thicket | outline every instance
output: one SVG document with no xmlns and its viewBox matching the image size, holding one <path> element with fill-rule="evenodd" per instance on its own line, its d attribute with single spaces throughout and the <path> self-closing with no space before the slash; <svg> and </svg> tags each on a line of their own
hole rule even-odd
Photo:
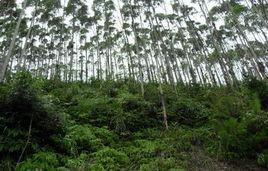
<svg viewBox="0 0 268 171">
<path fill-rule="evenodd" d="M 20 72 L 8 82 L 0 85 L 0 170 L 33 170 L 37 169 L 48 170 L 158 170 L 186 170 L 193 167 L 206 168 L 210 167 L 205 157 L 193 158 L 199 150 L 205 156 L 229 162 L 240 161 L 253 161 L 262 167 L 268 167 L 268 85 L 266 80 L 261 81 L 254 78 L 246 77 L 243 82 L 232 88 L 194 85 L 186 85 L 178 84 L 175 92 L 173 87 L 169 85 L 163 85 L 168 117 L 169 130 L 164 130 L 162 122 L 162 112 L 157 83 L 145 83 L 145 96 L 141 97 L 139 93 L 139 83 L 131 80 L 105 81 L 93 79 L 87 84 L 79 82 L 67 83 L 56 80 L 47 80 L 40 78 L 33 78 L 29 72 Z"/>
</svg>

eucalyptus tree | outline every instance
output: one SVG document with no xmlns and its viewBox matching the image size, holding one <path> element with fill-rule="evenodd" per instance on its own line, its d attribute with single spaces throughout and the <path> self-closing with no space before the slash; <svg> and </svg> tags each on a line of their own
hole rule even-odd
<svg viewBox="0 0 268 171">
<path fill-rule="evenodd" d="M 183 0 L 173 0 L 169 1 L 159 0 L 94 0 L 91 7 L 88 0 L 28 0 L 27 3 L 22 3 L 22 10 L 18 10 L 16 1 L 5 1 L 1 2 L 1 29 L 0 47 L 2 51 L 1 74 L 5 70 L 17 69 L 23 67 L 33 71 L 37 75 L 42 75 L 48 78 L 56 77 L 68 81 L 79 80 L 88 82 L 90 75 L 99 79 L 116 79 L 122 76 L 137 80 L 140 85 L 140 92 L 143 97 L 145 82 L 159 82 L 159 87 L 166 83 L 171 84 L 175 87 L 177 82 L 220 85 L 225 84 L 231 86 L 241 77 L 241 73 L 247 72 L 260 78 L 266 76 L 267 63 L 266 65 L 268 49 L 267 23 L 266 19 L 267 13 L 267 1 L 261 0 L 256 1 L 250 0 L 230 0 L 226 1 L 220 0 L 211 8 L 208 0 L 192 0 L 195 5 Z M 23 12 L 27 6 L 32 10 L 25 17 Z M 204 16 L 200 21 L 195 20 L 196 15 Z M 167 9 L 171 4 L 172 10 Z"/>
<path fill-rule="evenodd" d="M 266 4 L 262 4 L 265 2 L 259 2 L 259 4 L 253 4 L 252 0 L 250 5 L 247 0 L 246 2 L 247 6 L 247 10 L 243 17 L 244 24 L 249 34 L 251 34 L 254 38 L 255 40 L 251 43 L 255 45 L 254 46 L 253 48 L 257 54 L 257 55 L 261 62 L 262 61 L 266 61 L 267 59 L 268 49 L 267 45 L 268 41 L 267 28 L 268 30 L 267 19 L 266 21 L 264 17 L 263 19 L 262 13 L 261 15 L 256 7 L 260 8 L 261 3 L 263 6 L 264 7 L 268 5 L 266 2 Z M 264 62 L 262 62 L 262 64 L 264 63 L 264 66 L 268 67 L 268 65 Z"/>
<path fill-rule="evenodd" d="M 250 0 L 246 0 L 246 2 L 249 2 L 251 6 L 251 7 L 256 14 L 258 14 L 259 17 L 263 24 L 265 25 L 266 29 L 268 29 L 268 20 L 267 22 L 268 14 L 268 4 L 267 0 L 256 0 L 258 1 Z"/>
<path fill-rule="evenodd" d="M 18 67 L 20 67 L 24 66 L 22 62 L 22 61 L 26 54 L 26 47 L 27 49 L 29 39 L 30 39 L 33 37 L 30 35 L 35 22 L 36 13 L 36 9 L 35 9 L 32 15 L 31 24 L 30 22 L 30 27 L 28 29 L 27 33 L 23 47 L 20 57 L 18 61 Z"/>
<path fill-rule="evenodd" d="M 227 85 L 230 86 L 231 86 L 232 82 L 230 75 L 229 76 L 228 71 L 231 75 L 234 82 L 236 79 L 234 72 L 231 72 L 230 71 L 232 71 L 232 66 L 228 60 L 227 56 L 224 53 L 224 48 L 222 43 L 218 36 L 219 31 L 217 30 L 215 22 L 212 17 L 212 16 L 209 15 L 208 7 L 207 6 L 206 1 L 202 0 L 195 0 L 192 2 L 197 2 L 204 17 L 205 17 L 205 21 L 209 31 L 209 37 L 208 37 L 211 43 L 212 47 L 214 51 L 217 55 L 220 66 L 223 73 L 223 76 Z M 226 64 L 227 64 L 229 68 L 227 68 Z"/>
<path fill-rule="evenodd" d="M 96 49 L 96 54 L 97 58 L 98 58 L 96 62 L 97 64 L 97 78 L 99 79 L 103 79 L 103 74 L 102 61 L 103 47 L 100 41 L 102 41 L 101 37 L 104 26 L 103 25 L 103 15 L 102 11 L 104 11 L 103 7 L 104 7 L 105 0 L 94 0 L 93 2 L 92 9 L 94 13 L 93 20 L 92 20 L 94 24 L 93 23 L 94 27 L 93 28 L 95 32 L 91 39 L 93 41 L 95 49 Z"/>
<path fill-rule="evenodd" d="M 74 79 L 73 71 L 74 71 L 73 65 L 74 63 L 75 54 L 76 56 L 77 52 L 75 52 L 75 47 L 77 42 L 74 41 L 76 35 L 75 35 L 80 29 L 80 27 L 78 21 L 78 11 L 80 7 L 84 5 L 84 3 L 80 0 L 69 0 L 67 6 L 65 7 L 65 11 L 66 15 L 72 17 L 71 20 L 71 24 L 73 24 L 69 28 L 71 31 L 71 39 L 68 44 L 67 48 L 69 52 L 68 53 L 69 56 L 70 54 L 69 67 L 68 81 L 70 81 Z"/>
<path fill-rule="evenodd" d="M 195 55 L 193 50 L 190 49 L 192 48 L 187 42 L 188 40 L 188 43 L 190 39 L 187 40 L 185 33 L 186 33 L 185 28 L 182 27 L 181 24 L 180 16 L 176 15 L 175 16 L 167 17 L 168 26 L 168 30 L 167 34 L 169 33 L 170 38 L 166 40 L 170 46 L 170 52 L 172 52 L 168 55 L 173 58 L 170 58 L 173 63 L 173 67 L 175 67 L 175 63 L 178 67 L 178 64 L 176 59 L 174 64 L 173 60 L 174 61 L 173 57 L 177 58 L 181 64 L 181 66 L 184 77 L 187 75 L 188 80 L 194 82 L 192 83 L 197 83 L 196 76 L 196 72 L 198 76 L 200 81 L 202 82 L 202 79 L 199 73 L 198 67 L 195 62 L 197 58 L 194 58 L 194 54 Z M 174 72 L 175 76 L 176 76 L 177 80 L 182 81 L 182 79 L 180 75 L 180 73 L 177 68 L 177 72 Z M 171 27 L 170 29 L 172 23 L 175 23 L 174 26 L 177 29 L 177 33 L 171 33 Z M 177 75 L 178 72 L 180 78 L 178 79 L 176 75 Z M 177 48 L 173 47 L 177 45 Z M 187 74 L 184 73 L 187 72 Z M 190 76 L 188 74 L 189 72 Z"/>
<path fill-rule="evenodd" d="M 4 56 L 0 64 L 0 81 L 1 83 L 4 79 L 5 73 L 7 69 L 8 64 L 11 58 L 12 53 L 14 48 L 16 39 L 18 35 L 20 26 L 24 15 L 24 12 L 26 8 L 27 4 L 27 0 L 24 0 L 21 12 L 20 13 L 18 20 L 16 24 L 15 30 L 14 30 L 12 39 L 11 40 L 7 54 Z"/>
<path fill-rule="evenodd" d="M 141 39 L 139 31 L 141 26 L 137 19 L 139 19 L 139 14 L 140 10 L 139 9 L 140 7 L 135 0 L 133 4 L 131 0 L 125 0 L 124 6 L 122 8 L 123 17 L 130 20 L 130 24 L 126 24 L 126 22 L 124 28 L 129 28 L 132 30 L 134 38 L 134 45 L 131 45 L 131 51 L 128 53 L 134 53 L 134 55 L 131 55 L 131 58 L 137 59 L 137 62 L 134 60 L 137 64 L 138 72 L 138 76 L 137 76 L 139 79 L 141 87 L 141 92 L 142 98 L 144 95 L 144 78 L 142 62 L 143 62 L 143 55 L 142 53 L 143 47 L 141 47 Z M 134 63 L 132 60 L 132 64 Z"/>
<path fill-rule="evenodd" d="M 154 24 L 155 19 L 156 20 L 155 16 L 151 16 L 156 13 L 155 12 L 155 7 L 152 6 L 155 5 L 160 4 L 161 0 L 148 1 L 146 0 L 139 0 L 142 4 L 143 8 L 143 13 L 145 16 L 149 23 L 151 45 L 151 47 L 153 51 L 149 51 L 151 56 L 154 57 L 155 64 L 156 68 L 156 75 L 157 81 L 159 85 L 159 93 L 162 106 L 163 123 L 166 129 L 168 129 L 168 124 L 167 113 L 164 94 L 163 87 L 163 80 L 167 82 L 164 72 L 165 72 L 165 67 L 170 67 L 169 64 L 170 64 L 165 53 L 162 48 L 163 48 L 163 43 L 161 48 L 159 40 L 162 44 L 163 42 L 163 38 L 158 27 L 160 27 L 160 26 L 157 20 Z M 169 68 L 171 70 L 168 70 L 169 78 L 172 84 L 173 78 L 173 77 L 171 69 Z M 166 61 L 166 65 L 163 64 L 163 59 L 160 57 L 164 57 Z"/>
<path fill-rule="evenodd" d="M 118 38 L 116 32 L 117 30 L 115 26 L 115 17 L 113 16 L 115 9 L 115 5 L 113 1 L 111 0 L 106 0 L 103 5 L 104 13 L 104 23 L 103 32 L 104 30 L 103 37 L 104 42 L 103 40 L 105 50 L 106 62 L 106 79 L 109 79 L 114 78 L 114 65 L 112 61 L 114 60 L 114 63 L 116 63 L 116 59 L 113 58 L 112 52 L 115 45 L 116 45 L 117 39 Z"/>
<path fill-rule="evenodd" d="M 169 61 L 168 62 L 167 67 L 167 73 L 171 73 L 171 79 L 170 79 L 172 84 L 174 85 L 174 83 L 180 79 L 177 74 L 179 74 L 181 73 L 176 70 L 176 57 L 174 43 L 175 45 L 174 38 L 174 32 L 172 32 L 171 24 L 167 18 L 168 18 L 167 14 L 161 13 L 156 13 L 155 16 L 156 23 L 162 27 L 162 30 L 159 31 L 161 38 L 162 36 L 161 46 L 163 53 L 164 55 L 165 53 L 165 62 Z M 174 73 L 175 79 L 173 76 Z M 167 25 L 167 27 L 164 26 Z M 172 63 L 172 67 L 171 65 Z"/>
<path fill-rule="evenodd" d="M 123 0 L 123 5 L 121 8 L 121 2 L 118 0 L 117 1 L 117 2 L 119 10 L 119 18 L 122 29 L 121 34 L 123 42 L 123 46 L 121 49 L 121 53 L 126 53 L 127 62 L 128 72 L 128 77 L 131 79 L 135 79 L 134 59 L 133 56 L 129 38 L 131 32 L 130 28 L 131 29 L 130 25 L 128 22 L 130 14 L 129 10 L 126 8 L 125 7 L 127 0 Z"/>
<path fill-rule="evenodd" d="M 36 52 L 36 56 L 34 60 L 36 62 L 37 60 L 36 68 L 38 71 L 39 75 L 45 74 L 45 77 L 51 78 L 55 76 L 59 78 L 60 76 L 60 57 L 62 46 L 61 48 L 62 36 L 61 32 L 63 20 L 59 13 L 61 7 L 61 3 L 59 0 L 53 1 L 55 0 L 40 1 L 34 1 L 35 9 L 34 13 L 37 15 L 35 17 L 37 22 L 32 29 L 31 26 L 28 31 L 33 30 L 30 34 L 35 36 L 31 42 L 36 42 L 28 45 L 30 46 L 27 49 L 35 48 L 33 47 L 37 46 Z"/>
<path fill-rule="evenodd" d="M 210 63 L 211 60 L 209 56 L 209 50 L 207 47 L 207 41 L 203 39 L 205 38 L 200 35 L 207 35 L 206 30 L 208 29 L 206 25 L 203 25 L 206 27 L 200 26 L 198 29 L 193 20 L 189 17 L 195 13 L 193 8 L 182 4 L 180 1 L 174 1 L 172 5 L 173 11 L 176 13 L 177 17 L 177 29 L 178 27 L 179 34 L 177 34 L 177 39 L 180 41 L 183 48 L 184 54 L 188 54 L 187 53 L 187 50 L 188 52 L 190 56 L 191 50 L 186 49 L 192 49 L 195 51 L 195 55 L 198 55 L 200 59 L 198 60 L 202 60 L 204 61 L 205 69 L 207 70 L 202 73 L 207 73 L 209 75 L 209 79 L 215 86 L 217 83 L 215 76 L 219 77 L 217 69 L 215 67 L 215 63 Z M 214 70 L 215 74 L 213 73 L 212 68 L 214 68 Z M 187 25 L 184 29 L 183 25 Z M 218 78 L 218 82 L 220 83 L 220 81 Z M 181 14 L 178 13 L 180 12 Z M 202 72 L 202 68 L 201 71 Z"/>
<path fill-rule="evenodd" d="M 16 24 L 16 21 L 19 15 L 20 15 L 20 11 L 18 8 L 15 0 L 5 0 L 0 2 L 0 36 L 1 34 L 0 41 L 0 50 L 1 48 L 0 56 L 0 67 L 2 63 L 7 51 L 11 41 L 13 32 L 13 28 Z"/>
<path fill-rule="evenodd" d="M 244 14 L 248 9 L 244 6 L 245 5 L 239 3 L 239 1 L 235 2 L 236 1 L 231 1 L 227 0 L 229 1 L 223 1 L 221 4 L 221 13 L 226 12 L 227 14 L 225 18 L 225 26 L 227 26 L 232 29 L 235 33 L 235 38 L 237 38 L 236 42 L 238 42 L 242 44 L 245 49 L 246 57 L 247 55 L 247 60 L 250 62 L 256 76 L 260 78 L 264 76 L 260 71 L 260 70 L 257 64 L 259 62 L 255 50 L 251 47 L 249 38 L 246 31 L 246 27 L 242 24 L 241 17 L 243 20 Z"/>
<path fill-rule="evenodd" d="M 154 36 L 156 41 L 157 38 L 159 41 L 158 46 L 162 55 L 162 56 L 164 59 L 164 66 L 165 66 L 169 81 L 173 86 L 175 83 L 174 78 L 174 74 L 172 71 L 172 69 L 170 59 L 167 52 L 167 48 L 164 41 L 166 39 L 163 31 L 164 27 L 165 26 L 161 25 L 159 19 L 156 14 L 156 10 L 157 6 L 159 6 L 164 2 L 161 0 L 156 0 L 152 1 L 147 1 L 146 4 L 145 4 L 148 9 L 148 12 L 152 14 L 153 15 L 149 15 L 149 19 L 150 25 L 154 25 L 152 24 L 155 23 L 155 25 L 153 28 L 152 33 Z"/>
</svg>

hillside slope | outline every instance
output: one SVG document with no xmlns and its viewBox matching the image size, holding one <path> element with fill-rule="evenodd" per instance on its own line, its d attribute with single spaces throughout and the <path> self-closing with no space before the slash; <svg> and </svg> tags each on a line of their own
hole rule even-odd
<svg viewBox="0 0 268 171">
<path fill-rule="evenodd" d="M 143 98 L 139 92 L 139 83 L 129 80 L 108 81 L 92 80 L 88 83 L 66 83 L 56 80 L 46 80 L 39 78 L 34 78 L 27 72 L 20 72 L 8 83 L 0 85 L 0 170 L 33 170 L 37 169 L 46 170 L 151 170 L 263 170 L 268 167 L 268 115 L 267 111 L 268 87 L 267 82 L 248 78 L 234 89 L 228 89 L 224 87 L 207 87 L 196 85 L 176 85 L 176 92 L 173 86 L 163 85 L 164 97 L 167 113 L 169 130 L 165 129 L 163 125 L 162 107 L 157 84 L 145 84 L 145 94 Z"/>
</svg>

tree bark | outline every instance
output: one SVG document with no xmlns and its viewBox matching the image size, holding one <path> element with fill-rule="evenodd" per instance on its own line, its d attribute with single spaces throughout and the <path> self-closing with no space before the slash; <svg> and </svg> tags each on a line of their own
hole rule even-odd
<svg viewBox="0 0 268 171">
<path fill-rule="evenodd" d="M 2 64 L 0 64 L 0 82 L 3 82 L 4 80 L 4 78 L 8 64 L 12 55 L 12 52 L 15 45 L 15 41 L 18 35 L 19 29 L 24 13 L 27 3 L 27 0 L 24 0 L 21 13 L 20 14 L 18 22 L 17 22 L 15 30 L 10 44 L 7 56 L 5 56 L 2 62 Z"/>
</svg>

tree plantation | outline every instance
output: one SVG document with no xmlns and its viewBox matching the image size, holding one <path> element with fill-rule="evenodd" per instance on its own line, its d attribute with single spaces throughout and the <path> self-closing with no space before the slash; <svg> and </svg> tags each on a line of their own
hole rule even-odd
<svg viewBox="0 0 268 171">
<path fill-rule="evenodd" d="M 46 171 L 61 170 L 101 171 L 106 170 L 176 171 L 193 170 L 209 171 L 226 170 L 230 171 L 268 170 L 268 0 L 263 0 L 0 0 L 0 170 L 10 170 L 29 171 L 42 170 Z"/>
</svg>

